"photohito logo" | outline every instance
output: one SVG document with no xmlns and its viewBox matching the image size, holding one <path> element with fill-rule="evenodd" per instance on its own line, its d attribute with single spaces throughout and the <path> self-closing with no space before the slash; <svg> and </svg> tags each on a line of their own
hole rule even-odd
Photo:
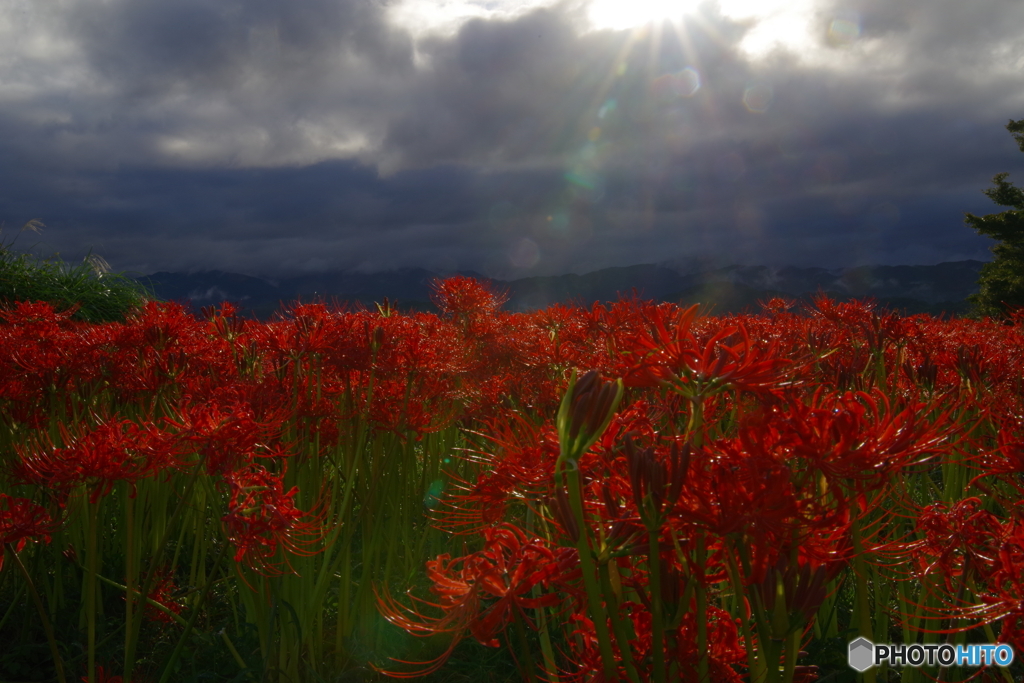
<svg viewBox="0 0 1024 683">
<path fill-rule="evenodd" d="M 885 664 L 896 667 L 944 666 L 969 666 L 973 667 L 990 666 L 1008 667 L 1014 660 L 1014 652 L 1012 646 L 1005 644 L 977 644 L 963 645 L 941 644 L 875 644 L 865 638 L 861 637 L 849 643 L 848 658 L 849 666 L 859 672 L 863 672 L 874 666 Z"/>
</svg>

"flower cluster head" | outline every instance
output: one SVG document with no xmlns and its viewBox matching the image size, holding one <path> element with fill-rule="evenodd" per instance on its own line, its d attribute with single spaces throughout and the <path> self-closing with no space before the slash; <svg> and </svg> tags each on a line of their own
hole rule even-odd
<svg viewBox="0 0 1024 683">
<path fill-rule="evenodd" d="M 62 422 L 58 426 L 63 446 L 55 445 L 49 435 L 44 433 L 38 437 L 36 446 L 30 449 L 18 448 L 20 457 L 14 469 L 21 480 L 62 491 L 84 484 L 90 488 L 90 502 L 95 503 L 109 492 L 117 481 L 135 482 L 177 465 L 177 439 L 154 425 L 141 425 L 126 419 L 105 421 L 90 429 L 80 426 L 69 429 Z"/>
<path fill-rule="evenodd" d="M 229 540 L 237 550 L 233 559 L 259 571 L 277 572 L 277 564 L 273 561 L 279 546 L 295 554 L 314 555 L 318 550 L 309 550 L 323 537 L 318 519 L 302 521 L 306 513 L 295 507 L 294 499 L 299 490 L 295 486 L 284 492 L 284 475 L 275 475 L 262 466 L 253 464 L 225 475 L 231 494 L 227 514 L 221 517 Z"/>
<path fill-rule="evenodd" d="M 450 655 L 458 641 L 468 633 L 482 644 L 494 647 L 499 645 L 498 635 L 504 632 L 512 620 L 519 619 L 528 624 L 532 622 L 524 609 L 556 606 L 561 598 L 553 592 L 534 597 L 534 587 L 543 587 L 563 569 L 554 553 L 542 539 L 531 539 L 520 529 L 509 523 L 483 530 L 485 545 L 481 551 L 453 559 L 450 554 L 444 554 L 427 563 L 427 576 L 434 584 L 431 590 L 439 598 L 436 603 L 418 599 L 421 604 L 442 610 L 442 616 L 433 618 L 400 604 L 388 595 L 380 597 L 380 609 L 388 621 L 412 633 L 425 636 L 446 632 L 454 636 L 450 647 L 425 670 L 411 674 L 390 674 L 405 676 L 424 675 L 439 669 Z"/>
<path fill-rule="evenodd" d="M 147 602 L 146 609 L 146 615 L 150 620 L 166 624 L 176 621 L 167 611 L 179 616 L 184 608 L 174 581 L 174 577 L 166 572 L 159 572 L 157 576 L 155 583 L 148 596 L 148 600 L 157 603 L 164 608 L 163 610 Z"/>
<path fill-rule="evenodd" d="M 27 499 L 14 497 L 0 493 L 0 570 L 3 566 L 5 549 L 13 548 L 14 552 L 20 552 L 30 540 L 42 540 L 49 544 L 51 535 L 56 529 L 57 525 L 44 508 Z"/>
</svg>

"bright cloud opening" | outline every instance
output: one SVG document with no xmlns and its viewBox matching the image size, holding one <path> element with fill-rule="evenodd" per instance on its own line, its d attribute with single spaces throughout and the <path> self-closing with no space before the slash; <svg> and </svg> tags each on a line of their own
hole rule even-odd
<svg viewBox="0 0 1024 683">
<path fill-rule="evenodd" d="M 670 21 L 679 21 L 699 4 L 699 0 L 594 0 L 590 5 L 589 18 L 595 28 L 619 30 L 633 28 L 653 22 Z"/>
</svg>

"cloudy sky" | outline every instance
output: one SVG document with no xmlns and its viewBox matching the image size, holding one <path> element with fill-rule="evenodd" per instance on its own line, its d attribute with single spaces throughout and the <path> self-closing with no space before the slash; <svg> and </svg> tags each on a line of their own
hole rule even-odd
<svg viewBox="0 0 1024 683">
<path fill-rule="evenodd" d="M 269 276 L 348 268 L 371 272 L 412 265 L 440 271 L 471 269 L 499 278 L 588 271 L 608 266 L 658 262 L 787 265 L 927 264 L 972 258 L 988 260 L 991 243 L 964 226 L 963 213 L 999 210 L 981 192 L 999 170 L 1024 182 L 1024 157 L 1003 126 L 1024 114 L 1024 2 L 1000 0 L 454 0 L 3 0 L 0 21 L 0 242 L 73 261 L 93 250 L 120 272 L 217 269 Z M 17 232 L 31 218 L 46 224 L 40 235 Z"/>
</svg>

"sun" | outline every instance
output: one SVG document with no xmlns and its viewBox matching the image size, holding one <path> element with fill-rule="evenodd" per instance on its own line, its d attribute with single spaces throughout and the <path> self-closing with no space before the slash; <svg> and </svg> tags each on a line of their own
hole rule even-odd
<svg viewBox="0 0 1024 683">
<path fill-rule="evenodd" d="M 669 22 L 681 26 L 706 10 L 724 19 L 745 23 L 747 27 L 739 48 L 750 57 L 763 56 L 779 46 L 795 53 L 804 54 L 813 51 L 820 28 L 816 20 L 819 15 L 816 0 L 589 0 L 587 11 L 592 30 L 623 30 L 636 29 L 651 23 Z M 829 39 L 835 44 L 849 44 L 859 36 L 859 19 L 855 13 L 847 13 L 837 17 L 828 30 Z"/>
<path fill-rule="evenodd" d="M 653 22 L 670 21 L 679 21 L 698 6 L 700 0 L 592 0 L 589 9 L 589 18 L 594 28 L 620 30 L 633 28 Z"/>
</svg>

